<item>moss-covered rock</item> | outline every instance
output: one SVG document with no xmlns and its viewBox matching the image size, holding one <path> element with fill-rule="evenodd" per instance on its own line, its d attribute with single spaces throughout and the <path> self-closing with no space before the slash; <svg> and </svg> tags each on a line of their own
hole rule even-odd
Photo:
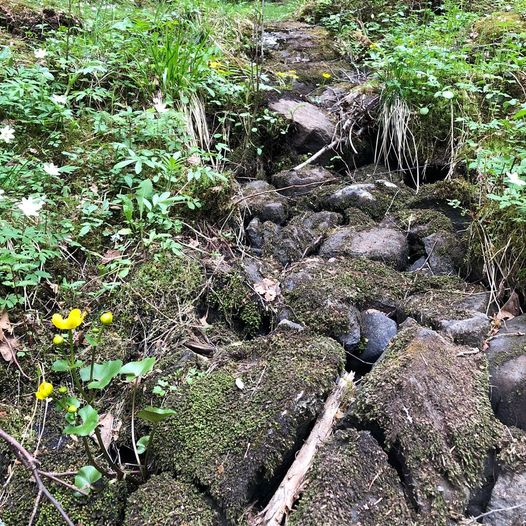
<svg viewBox="0 0 526 526">
<path fill-rule="evenodd" d="M 209 501 L 194 486 L 176 481 L 167 472 L 159 475 L 154 476 L 128 498 L 124 526 L 186 526 L 190 525 L 209 526 L 220 524 L 217 514 L 213 509 Z"/>
<path fill-rule="evenodd" d="M 450 519 L 463 513 L 467 502 L 467 490 L 478 485 L 482 477 L 485 459 L 489 450 L 496 447 L 501 429 L 493 414 L 489 401 L 489 383 L 485 360 L 480 355 L 464 354 L 467 349 L 452 344 L 433 331 L 415 325 L 403 330 L 392 342 L 386 355 L 366 378 L 358 394 L 353 416 L 363 426 L 380 431 L 385 438 L 385 447 L 401 459 L 409 488 L 420 512 L 419 524 L 433 526 L 449 524 Z"/>
<path fill-rule="evenodd" d="M 330 390 L 343 362 L 343 349 L 333 340 L 303 332 L 278 332 L 269 336 L 228 346 L 215 354 L 210 367 L 211 372 L 167 397 L 166 404 L 177 412 L 177 416 L 162 424 L 153 443 L 154 455 L 158 469 L 175 473 L 180 480 L 194 482 L 208 490 L 213 498 L 224 508 L 231 520 L 235 520 L 261 487 L 278 477 L 295 452 L 321 408 L 324 397 Z"/>
<path fill-rule="evenodd" d="M 454 229 L 451 220 L 444 214 L 438 210 L 426 209 L 404 209 L 398 211 L 393 214 L 393 218 L 401 229 L 407 232 L 416 240 L 421 241 L 425 238 L 437 232 L 442 231 L 453 233 Z"/>
<path fill-rule="evenodd" d="M 292 513 L 289 523 L 294 526 L 340 526 L 344 524 L 359 524 L 365 526 L 406 526 L 411 523 L 411 514 L 405 500 L 403 490 L 395 470 L 389 465 L 387 456 L 375 440 L 369 433 L 349 430 L 337 432 L 318 452 L 313 467 L 309 473 L 307 487 L 301 498 L 297 510 Z"/>
<path fill-rule="evenodd" d="M 356 306 L 360 309 L 375 308 L 394 310 L 406 293 L 410 280 L 403 274 L 379 262 L 362 259 L 348 259 L 344 258 L 325 260 L 318 258 L 311 258 L 302 262 L 287 273 L 282 283 L 283 307 L 280 316 L 296 321 L 316 332 L 338 338 L 350 331 L 349 313 L 351 306 Z"/>
</svg>

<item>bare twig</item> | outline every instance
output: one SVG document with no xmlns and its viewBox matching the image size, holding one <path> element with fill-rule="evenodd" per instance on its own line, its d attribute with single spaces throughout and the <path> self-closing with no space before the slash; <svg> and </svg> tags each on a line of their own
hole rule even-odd
<svg viewBox="0 0 526 526">
<path fill-rule="evenodd" d="M 68 526 L 75 526 L 74 524 L 61 505 L 49 491 L 44 484 L 41 478 L 41 472 L 38 468 L 38 462 L 16 439 L 0 428 L 0 439 L 4 440 L 15 455 L 26 468 L 32 473 L 34 480 L 37 485 L 39 494 L 44 495 L 48 500 L 57 510 Z M 38 506 L 40 499 L 38 495 L 35 504 L 35 508 Z M 34 509 L 33 514 L 37 511 Z"/>
<path fill-rule="evenodd" d="M 281 525 L 284 517 L 291 509 L 301 490 L 305 477 L 313 462 L 317 449 L 331 434 L 336 415 L 349 388 L 352 384 L 353 374 L 348 372 L 341 378 L 326 402 L 322 413 L 308 438 L 297 455 L 295 460 L 272 498 L 264 510 L 255 518 L 254 526 L 277 526 Z"/>
</svg>

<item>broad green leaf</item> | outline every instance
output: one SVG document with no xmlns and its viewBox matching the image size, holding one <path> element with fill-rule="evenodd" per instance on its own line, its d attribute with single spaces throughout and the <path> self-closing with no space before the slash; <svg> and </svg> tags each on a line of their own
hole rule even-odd
<svg viewBox="0 0 526 526">
<path fill-rule="evenodd" d="M 77 412 L 82 421 L 82 424 L 77 426 L 72 425 L 68 426 L 64 429 L 64 434 L 67 434 L 81 436 L 88 436 L 94 431 L 98 424 L 99 416 L 97 412 L 91 405 L 87 405 L 82 408 Z"/>
<path fill-rule="evenodd" d="M 162 421 L 171 416 L 175 415 L 177 412 L 171 409 L 166 409 L 148 406 L 138 412 L 137 417 L 152 423 L 157 423 Z"/>
<path fill-rule="evenodd" d="M 524 117 L 526 117 L 526 108 L 524 108 L 520 110 L 512 117 L 515 119 L 520 119 Z"/>
<path fill-rule="evenodd" d="M 153 368 L 155 364 L 156 358 L 150 357 L 136 362 L 130 362 L 126 364 L 120 369 L 119 374 L 123 374 L 126 375 L 126 380 L 131 381 L 138 377 L 142 377 L 149 373 Z"/>
<path fill-rule="evenodd" d="M 95 467 L 89 465 L 81 468 L 78 472 L 75 477 L 74 483 L 76 487 L 89 493 L 92 485 L 100 479 L 102 475 Z"/>
<path fill-rule="evenodd" d="M 118 375 L 123 364 L 121 360 L 115 360 L 113 361 L 108 361 L 101 364 L 94 364 L 93 371 L 93 381 L 89 382 L 87 387 L 91 389 L 103 389 L 110 383 L 112 379 Z M 86 366 L 79 371 L 81 378 L 84 382 L 88 382 L 90 378 L 90 372 L 91 366 Z"/>
<path fill-rule="evenodd" d="M 143 454 L 146 450 L 149 444 L 150 440 L 150 435 L 149 435 L 141 437 L 136 443 L 137 449 L 138 454 Z"/>
<path fill-rule="evenodd" d="M 52 370 L 56 372 L 66 372 L 71 370 L 72 369 L 82 367 L 83 363 L 81 360 L 76 360 L 76 361 L 73 367 L 71 366 L 69 361 L 67 360 L 57 360 L 53 362 L 52 366 Z"/>
</svg>

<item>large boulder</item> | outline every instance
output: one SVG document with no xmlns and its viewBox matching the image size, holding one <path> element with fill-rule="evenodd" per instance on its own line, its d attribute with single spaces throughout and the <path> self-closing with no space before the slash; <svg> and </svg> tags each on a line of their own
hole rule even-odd
<svg viewBox="0 0 526 526">
<path fill-rule="evenodd" d="M 257 180 L 246 184 L 241 188 L 243 199 L 241 202 L 241 209 L 250 217 L 256 217 L 263 221 L 270 221 L 279 224 L 283 224 L 286 220 L 288 216 L 288 206 L 287 199 L 278 193 L 274 187 L 265 181 Z"/>
<path fill-rule="evenodd" d="M 299 100 L 295 100 L 283 98 L 273 102 L 269 106 L 270 109 L 291 122 L 294 126 L 294 132 L 291 137 L 294 147 L 301 153 L 315 153 L 332 142 L 336 133 L 336 126 L 330 115 L 323 110 L 310 103 Z"/>
<path fill-rule="evenodd" d="M 503 423 L 526 430 L 526 314 L 505 322 L 497 335 L 490 340 L 487 353 L 490 366 L 491 384 L 491 398 L 494 409 L 498 417 Z"/>
<path fill-rule="evenodd" d="M 225 511 L 232 522 L 237 520 L 262 486 L 269 484 L 291 460 L 316 418 L 342 367 L 344 356 L 344 349 L 332 339 L 313 335 L 307 331 L 278 331 L 269 336 L 228 346 L 215 353 L 210 364 L 209 373 L 198 377 L 190 384 L 167 396 L 166 406 L 175 409 L 177 416 L 160 424 L 152 447 L 157 469 L 175 474 L 183 482 L 193 482 L 208 492 Z"/>
<path fill-rule="evenodd" d="M 360 257 L 382 262 L 397 269 L 406 268 L 409 249 L 407 239 L 404 233 L 392 228 L 370 227 L 362 229 L 357 229 L 353 227 L 342 227 L 329 236 L 320 249 L 320 255 L 324 257 L 346 256 L 351 257 Z"/>
<path fill-rule="evenodd" d="M 406 526 L 411 523 L 411 514 L 405 500 L 403 490 L 396 472 L 389 464 L 387 456 L 372 436 L 366 432 L 351 430 L 337 432 L 318 452 L 312 469 L 309 473 L 307 487 L 302 496 L 297 510 L 292 513 L 289 523 L 293 526 L 338 526 L 356 524 L 367 526 L 389 525 L 394 526 Z"/>
<path fill-rule="evenodd" d="M 386 448 L 398 461 L 402 467 L 406 485 L 419 511 L 418 524 L 433 526 L 450 524 L 453 519 L 463 514 L 468 502 L 469 488 L 477 487 L 482 478 L 485 458 L 490 450 L 496 447 L 500 432 L 500 424 L 495 420 L 489 401 L 489 384 L 483 356 L 470 353 L 468 348 L 455 345 L 435 332 L 414 323 L 403 329 L 391 343 L 384 357 L 364 379 L 352 412 L 352 420 L 367 429 L 373 429 L 384 437 Z"/>
</svg>

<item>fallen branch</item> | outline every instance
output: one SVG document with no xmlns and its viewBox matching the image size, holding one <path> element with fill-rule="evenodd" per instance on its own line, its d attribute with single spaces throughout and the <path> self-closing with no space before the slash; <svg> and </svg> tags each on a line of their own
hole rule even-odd
<svg viewBox="0 0 526 526">
<path fill-rule="evenodd" d="M 334 148 L 343 141 L 339 138 L 334 140 L 329 144 L 325 146 L 318 151 L 305 161 L 292 169 L 294 171 L 300 170 L 313 162 L 329 150 Z"/>
<path fill-rule="evenodd" d="M 300 450 L 288 472 L 270 501 L 266 507 L 254 520 L 254 526 L 280 526 L 285 515 L 291 510 L 301 491 L 307 473 L 313 463 L 316 452 L 322 443 L 330 436 L 337 413 L 354 377 L 353 373 L 346 373 L 340 380 L 327 400 L 322 413 L 308 438 Z"/>
<path fill-rule="evenodd" d="M 38 467 L 38 461 L 13 437 L 0 428 L 0 439 L 4 440 L 19 460 L 32 474 L 35 482 L 38 488 L 38 492 L 31 519 L 32 521 L 36 515 L 36 511 L 42 495 L 46 497 L 49 501 L 57 510 L 68 526 L 75 526 L 75 525 L 64 510 L 61 505 L 49 491 L 44 484 L 40 476 L 43 475 L 49 477 L 50 473 L 42 473 Z"/>
</svg>

